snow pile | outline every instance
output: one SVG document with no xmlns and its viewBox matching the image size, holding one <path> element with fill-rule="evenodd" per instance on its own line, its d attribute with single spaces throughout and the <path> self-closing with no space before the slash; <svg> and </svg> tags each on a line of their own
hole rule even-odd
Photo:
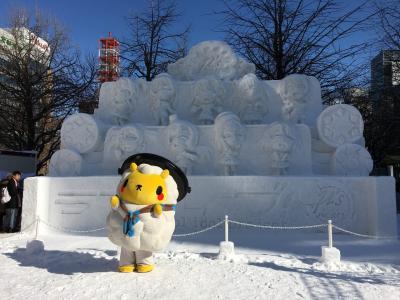
<svg viewBox="0 0 400 300">
<path fill-rule="evenodd" d="M 240 78 L 249 73 L 255 73 L 255 65 L 247 62 L 235 54 L 232 49 L 227 43 L 220 41 L 206 41 L 198 44 L 191 48 L 187 56 L 180 59 L 176 62 L 168 65 L 168 73 L 174 77 L 181 80 L 188 81 L 206 77 L 209 76 L 215 76 L 221 79 L 231 80 Z"/>
<path fill-rule="evenodd" d="M 338 248 L 332 247 L 322 246 L 321 249 L 322 253 L 321 260 L 322 262 L 331 263 L 340 263 L 340 252 Z"/>
<path fill-rule="evenodd" d="M 220 247 L 218 257 L 218 259 L 225 260 L 233 260 L 235 256 L 234 249 L 234 242 L 224 241 L 220 243 Z"/>
</svg>

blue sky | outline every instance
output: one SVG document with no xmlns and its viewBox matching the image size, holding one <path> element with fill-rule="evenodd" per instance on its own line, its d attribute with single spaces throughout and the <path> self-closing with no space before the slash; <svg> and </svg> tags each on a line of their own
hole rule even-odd
<svg viewBox="0 0 400 300">
<path fill-rule="evenodd" d="M 81 49 L 83 54 L 89 52 L 97 54 L 98 40 L 101 36 L 106 36 L 110 30 L 117 38 L 121 38 L 127 35 L 126 17 L 129 13 L 133 13 L 141 11 L 149 0 L 0 0 L 0 27 L 5 27 L 7 24 L 7 15 L 10 9 L 17 7 L 24 7 L 33 12 L 35 7 L 55 17 L 68 29 L 72 41 Z M 177 0 L 179 6 L 183 14 L 182 23 L 191 25 L 192 30 L 190 35 L 189 46 L 193 45 L 201 41 L 212 39 L 223 39 L 223 35 L 215 30 L 219 23 L 218 17 L 211 12 L 221 10 L 223 6 L 220 0 Z M 345 5 L 350 7 L 361 2 L 363 0 L 347 0 Z M 367 32 L 358 36 L 358 39 L 366 38 L 370 33 Z M 365 58 L 375 54 L 375 50 L 371 53 L 365 53 Z"/>
<path fill-rule="evenodd" d="M 130 13 L 141 11 L 146 4 L 147 0 L 70 0 L 0 0 L 0 27 L 5 27 L 7 24 L 7 12 L 14 7 L 25 7 L 32 11 L 37 7 L 46 13 L 55 17 L 68 29 L 72 41 L 79 46 L 83 53 L 88 52 L 97 53 L 98 39 L 102 36 L 106 36 L 110 30 L 116 37 L 123 37 L 126 33 L 127 28 L 125 17 Z M 187 24 L 191 24 L 190 45 L 209 39 L 223 39 L 222 35 L 214 30 L 218 23 L 217 17 L 211 14 L 213 10 L 217 10 L 222 7 L 220 1 L 216 0 L 184 0 L 179 2 L 179 7 L 183 14 L 182 23 Z"/>
</svg>

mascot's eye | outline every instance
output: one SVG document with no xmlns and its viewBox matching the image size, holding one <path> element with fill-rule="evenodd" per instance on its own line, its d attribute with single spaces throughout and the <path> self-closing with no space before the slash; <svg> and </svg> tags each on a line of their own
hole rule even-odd
<svg viewBox="0 0 400 300">
<path fill-rule="evenodd" d="M 142 185 L 136 185 L 136 190 L 137 190 L 141 191 Z"/>
<path fill-rule="evenodd" d="M 160 195 L 161 194 L 163 190 L 161 186 L 158 186 L 156 192 L 157 195 Z"/>
</svg>

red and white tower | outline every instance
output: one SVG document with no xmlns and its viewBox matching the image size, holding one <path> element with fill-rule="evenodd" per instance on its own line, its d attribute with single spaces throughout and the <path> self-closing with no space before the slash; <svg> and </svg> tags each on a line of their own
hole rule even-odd
<svg viewBox="0 0 400 300">
<path fill-rule="evenodd" d="M 118 40 L 112 37 L 110 31 L 107 38 L 101 38 L 99 41 L 99 80 L 101 83 L 110 81 L 114 81 L 118 79 L 119 75 L 119 65 L 120 61 L 119 52 L 119 44 Z"/>
</svg>

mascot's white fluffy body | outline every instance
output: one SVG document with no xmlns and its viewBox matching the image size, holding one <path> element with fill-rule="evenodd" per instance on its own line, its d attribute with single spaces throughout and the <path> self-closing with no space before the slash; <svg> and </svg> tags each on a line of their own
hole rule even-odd
<svg viewBox="0 0 400 300">
<path fill-rule="evenodd" d="M 111 241 L 122 248 L 121 252 L 120 267 L 133 262 L 137 264 L 152 265 L 152 252 L 161 250 L 167 246 L 171 238 L 175 228 L 175 210 L 163 211 L 161 215 L 156 218 L 151 212 L 138 214 L 139 221 L 133 227 L 135 234 L 131 237 L 123 233 L 123 229 L 124 219 L 127 213 L 119 206 L 112 209 L 108 216 L 107 221 L 108 236 Z M 177 201 L 179 195 L 177 185 L 170 174 L 165 180 L 168 192 L 166 201 L 163 204 L 169 204 L 176 205 Z M 144 174 L 161 174 L 163 170 L 159 167 L 146 164 L 142 164 L 138 166 L 139 171 Z M 131 211 L 136 211 L 148 205 L 138 205 L 124 202 L 126 208 Z M 122 184 L 130 174 L 130 169 L 124 172 L 117 188 L 117 194 L 118 196 Z"/>
</svg>

